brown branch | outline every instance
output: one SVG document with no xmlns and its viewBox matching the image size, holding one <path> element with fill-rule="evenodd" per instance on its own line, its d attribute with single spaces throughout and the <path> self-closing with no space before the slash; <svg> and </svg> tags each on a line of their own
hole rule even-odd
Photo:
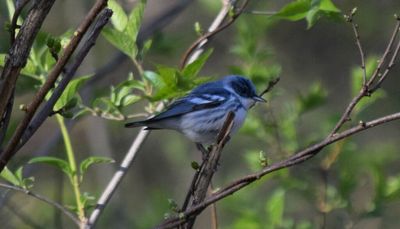
<svg viewBox="0 0 400 229">
<path fill-rule="evenodd" d="M 79 226 L 80 224 L 79 218 L 78 220 L 75 215 L 63 206 L 60 204 L 51 200 L 46 197 L 35 193 L 27 189 L 22 188 L 15 186 L 2 183 L 0 183 L 0 187 L 16 191 L 20 192 L 39 200 L 52 206 L 59 210 L 68 217 L 77 225 Z"/>
<path fill-rule="evenodd" d="M 213 203 L 235 193 L 237 191 L 247 186 L 255 181 L 272 172 L 299 164 L 315 156 L 319 152 L 327 146 L 331 145 L 331 144 L 358 133 L 383 124 L 400 119 L 400 112 L 389 115 L 361 124 L 330 137 L 322 141 L 296 153 L 292 156 L 285 160 L 277 162 L 269 166 L 258 172 L 246 176 L 236 180 L 195 206 L 180 214 L 180 216 L 172 218 L 166 221 L 157 228 L 172 228 L 182 224 L 186 218 L 188 218 L 198 214 L 208 206 Z"/>
<path fill-rule="evenodd" d="M 82 63 L 84 59 L 94 45 L 102 29 L 107 23 L 112 15 L 112 11 L 107 8 L 100 13 L 92 30 L 87 39 L 81 47 L 71 65 L 67 67 L 65 73 L 50 97 L 43 107 L 35 116 L 30 123 L 27 129 L 22 136 L 16 150 L 20 149 L 32 136 L 36 131 L 53 112 L 53 108 L 55 104 L 60 97 L 67 86 L 74 76 L 78 68 Z"/>
<path fill-rule="evenodd" d="M 354 8 L 347 17 L 347 22 L 351 23 L 354 34 L 355 35 L 356 43 L 357 46 L 360 54 L 361 62 L 361 68 L 363 72 L 363 87 L 366 87 L 367 79 L 366 67 L 365 62 L 365 54 L 361 44 L 360 37 L 358 29 L 358 24 L 355 23 L 353 19 L 354 16 L 357 10 L 357 8 Z"/>
<path fill-rule="evenodd" d="M 373 74 L 366 84 L 367 85 L 363 85 L 358 95 L 354 97 L 347 107 L 345 111 L 342 115 L 340 119 L 332 131 L 330 135 L 334 135 L 343 125 L 345 123 L 350 120 L 350 116 L 355 107 L 359 102 L 362 98 L 370 96 L 380 85 L 387 75 L 392 67 L 397 56 L 400 48 L 400 40 L 391 58 L 390 62 L 383 75 L 380 72 L 383 65 L 386 61 L 389 54 L 392 50 L 393 45 L 396 38 L 399 32 L 400 26 L 400 19 L 397 17 L 397 24 L 395 27 L 394 31 L 385 51 L 380 60 L 378 65 Z M 375 83 L 375 81 L 379 76 L 378 83 Z"/>
<path fill-rule="evenodd" d="M 200 49 L 205 45 L 207 41 L 220 32 L 224 30 L 234 23 L 236 19 L 240 16 L 248 4 L 249 0 L 245 0 L 243 3 L 235 12 L 226 23 L 218 26 L 215 30 L 209 31 L 205 34 L 198 38 L 185 52 L 182 59 L 180 65 L 182 69 L 185 65 L 186 65 L 188 61 L 190 56 L 194 53 L 195 50 Z M 226 12 L 228 13 L 230 9 L 230 3 L 227 3 L 229 4 L 225 6 L 226 8 Z"/>
<path fill-rule="evenodd" d="M 260 95 L 260 97 L 267 93 L 280 81 L 280 77 L 277 77 L 277 78 L 270 81 L 269 81 L 266 89 L 260 93 L 259 97 Z"/>
<path fill-rule="evenodd" d="M 207 159 L 201 172 L 196 183 L 191 204 L 192 207 L 202 202 L 205 198 L 213 176 L 217 169 L 222 150 L 225 144 L 228 140 L 231 129 L 233 125 L 233 121 L 235 116 L 231 110 L 227 115 L 226 119 L 218 135 L 216 144 L 212 146 L 207 156 Z M 195 221 L 196 217 L 188 218 L 185 228 L 192 228 Z"/>
<path fill-rule="evenodd" d="M 29 12 L 21 27 L 15 40 L 12 45 L 6 58 L 4 67 L 0 77 L 0 117 L 4 117 L 6 107 L 14 91 L 17 79 L 21 70 L 26 64 L 28 56 L 34 40 L 43 22 L 50 10 L 55 0 L 37 0 Z"/>
<path fill-rule="evenodd" d="M 107 3 L 107 0 L 97 0 L 96 2 L 78 28 L 74 33 L 73 37 L 63 51 L 63 55 L 60 57 L 50 73 L 49 74 L 45 83 L 39 90 L 34 97 L 32 102 L 28 105 L 26 113 L 23 119 L 19 124 L 10 141 L 4 151 L 1 155 L 0 160 L 0 171 L 2 171 L 4 167 L 13 156 L 14 156 L 16 152 L 15 150 L 22 136 L 29 124 L 39 106 L 42 102 L 47 94 L 54 85 L 55 82 L 63 70 L 68 61 L 72 54 L 75 50 L 89 27 L 93 22 L 102 9 L 104 9 Z"/>
</svg>

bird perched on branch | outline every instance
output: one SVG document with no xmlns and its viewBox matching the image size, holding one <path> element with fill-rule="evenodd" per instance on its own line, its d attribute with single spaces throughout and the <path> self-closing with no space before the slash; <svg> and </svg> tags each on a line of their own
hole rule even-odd
<svg viewBox="0 0 400 229">
<path fill-rule="evenodd" d="M 227 114 L 231 111 L 235 114 L 231 131 L 231 134 L 235 133 L 242 125 L 246 117 L 248 110 L 257 102 L 267 102 L 261 97 L 256 94 L 255 86 L 250 80 L 240 76 L 232 75 L 216 81 L 203 84 L 194 89 L 187 95 L 178 99 L 169 106 L 165 111 L 146 120 L 127 123 L 124 127 L 140 127 L 145 126 L 148 130 L 157 129 L 171 129 L 182 133 L 197 144 L 211 144 L 216 142 L 217 136 L 223 125 L 226 119 Z"/>
</svg>

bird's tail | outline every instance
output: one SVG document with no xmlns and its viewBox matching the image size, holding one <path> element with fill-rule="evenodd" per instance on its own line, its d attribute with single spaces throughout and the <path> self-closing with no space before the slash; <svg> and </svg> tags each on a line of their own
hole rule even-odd
<svg viewBox="0 0 400 229">
<path fill-rule="evenodd" d="M 126 123 L 125 126 L 126 128 L 130 128 L 141 127 L 146 126 L 148 125 L 146 121 L 138 121 L 134 122 Z"/>
<path fill-rule="evenodd" d="M 154 125 L 154 123 L 150 120 L 145 120 L 143 121 L 139 121 L 128 123 L 125 124 L 126 129 L 127 128 L 144 127 L 145 127 L 145 130 L 151 130 L 162 129 L 162 127 L 157 126 L 159 125 Z"/>
</svg>

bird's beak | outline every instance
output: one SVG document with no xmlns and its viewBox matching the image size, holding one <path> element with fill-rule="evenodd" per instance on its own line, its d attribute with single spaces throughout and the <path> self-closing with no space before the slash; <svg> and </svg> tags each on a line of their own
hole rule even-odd
<svg viewBox="0 0 400 229">
<path fill-rule="evenodd" d="M 260 96 L 254 96 L 253 99 L 254 100 L 258 102 L 264 102 L 264 103 L 268 101 L 266 100 Z"/>
</svg>

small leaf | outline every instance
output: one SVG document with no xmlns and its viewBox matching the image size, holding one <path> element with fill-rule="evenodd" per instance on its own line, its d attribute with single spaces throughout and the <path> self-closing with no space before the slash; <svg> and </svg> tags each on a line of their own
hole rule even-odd
<svg viewBox="0 0 400 229">
<path fill-rule="evenodd" d="M 186 66 L 185 67 L 182 71 L 182 75 L 185 77 L 192 78 L 196 77 L 212 53 L 213 51 L 213 49 L 209 49 L 201 55 L 200 56 L 200 57 L 191 63 Z"/>
<path fill-rule="evenodd" d="M 136 42 L 137 36 L 139 31 L 143 16 L 144 8 L 146 4 L 146 0 L 140 0 L 130 14 L 128 20 L 127 25 L 124 32 L 127 36 L 132 42 L 132 44 L 130 52 L 128 55 L 133 59 L 135 59 L 138 53 L 138 48 L 137 50 Z"/>
<path fill-rule="evenodd" d="M 69 83 L 60 97 L 54 106 L 54 110 L 57 111 L 62 109 L 63 108 L 76 96 L 77 92 L 82 85 L 92 76 L 90 75 L 86 76 L 84 76 L 77 78 L 73 80 Z"/>
<path fill-rule="evenodd" d="M 18 180 L 18 176 L 12 172 L 11 172 L 6 166 L 0 174 L 0 178 L 1 177 L 12 184 L 16 186 L 22 186 L 19 179 Z"/>
<path fill-rule="evenodd" d="M 272 229 L 273 228 L 278 228 L 279 226 L 283 221 L 283 217 L 285 200 L 285 191 L 282 189 L 277 189 L 272 195 L 269 199 L 266 204 L 266 211 L 269 221 L 268 221 Z"/>
<path fill-rule="evenodd" d="M 102 30 L 102 35 L 113 45 L 119 50 L 123 52 L 125 54 L 130 57 L 134 56 L 136 56 L 131 54 L 133 53 L 137 53 L 137 48 L 135 43 L 135 39 L 131 37 L 125 32 L 119 31 L 115 29 L 107 27 Z"/>
<path fill-rule="evenodd" d="M 116 162 L 112 159 L 107 157 L 93 156 L 87 158 L 80 163 L 80 176 L 82 177 L 90 166 L 97 164 L 104 163 L 112 163 Z"/>
<path fill-rule="evenodd" d="M 340 13 L 341 12 L 340 9 L 339 9 L 333 4 L 331 0 L 321 0 L 319 7 L 320 9 L 324 11 L 328 11 Z"/>
<path fill-rule="evenodd" d="M 298 97 L 298 101 L 299 111 L 302 112 L 306 112 L 316 108 L 324 103 L 326 99 L 327 95 L 327 93 L 325 89 L 318 83 L 314 83 L 305 95 L 301 95 Z"/>
<path fill-rule="evenodd" d="M 122 7 L 114 0 L 110 0 L 112 1 L 108 1 L 108 6 L 113 12 L 113 14 L 111 18 L 111 22 L 114 27 L 119 31 L 123 31 L 126 27 L 128 20 L 128 18 Z"/>
<path fill-rule="evenodd" d="M 64 160 L 59 158 L 48 156 L 40 156 L 42 157 L 37 157 L 33 158 L 28 162 L 29 164 L 36 163 L 44 163 L 49 165 L 54 166 L 61 170 L 69 177 L 73 176 L 71 168 L 67 161 Z"/>
<path fill-rule="evenodd" d="M 308 0 L 298 0 L 290 3 L 286 5 L 277 13 L 273 16 L 280 19 L 284 19 L 293 21 L 297 21 L 302 19 L 306 17 L 309 10 L 310 10 L 311 6 L 310 1 Z"/>
</svg>

